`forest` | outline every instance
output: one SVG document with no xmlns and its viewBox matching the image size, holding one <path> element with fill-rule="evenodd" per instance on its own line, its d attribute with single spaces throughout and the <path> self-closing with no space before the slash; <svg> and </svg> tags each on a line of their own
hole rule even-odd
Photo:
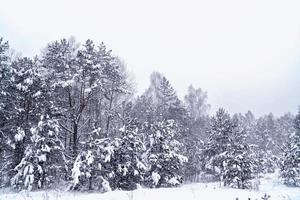
<svg viewBox="0 0 300 200">
<path fill-rule="evenodd" d="M 220 182 L 223 186 L 241 189 L 249 189 L 257 187 L 257 179 L 264 174 L 279 170 L 281 182 L 290 187 L 300 187 L 300 109 L 297 115 L 287 113 L 282 116 L 275 116 L 271 112 L 257 118 L 253 112 L 231 114 L 223 108 L 219 108 L 214 114 L 209 114 L 210 107 L 207 91 L 190 86 L 181 100 L 165 75 L 159 72 L 153 72 L 150 77 L 150 86 L 141 94 L 137 94 L 133 76 L 127 70 L 123 60 L 106 47 L 104 43 L 96 44 L 90 39 L 80 44 L 74 39 L 63 39 L 51 42 L 35 58 L 23 57 L 14 53 L 5 38 L 0 38 L 0 188 L 11 188 L 15 191 L 34 191 L 63 187 L 70 191 L 93 191 L 106 192 L 116 190 L 131 190 L 142 188 L 176 187 L 184 183 L 205 182 Z"/>
</svg>

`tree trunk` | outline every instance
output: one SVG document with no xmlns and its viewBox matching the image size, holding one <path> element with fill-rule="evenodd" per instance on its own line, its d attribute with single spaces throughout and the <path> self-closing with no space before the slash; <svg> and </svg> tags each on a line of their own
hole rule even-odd
<svg viewBox="0 0 300 200">
<path fill-rule="evenodd" d="M 112 114 L 110 113 L 112 108 L 113 97 L 113 93 L 112 91 L 111 96 L 109 100 L 109 112 L 107 117 L 106 130 L 106 135 L 108 138 L 109 134 L 109 128 L 111 117 L 110 115 Z"/>
<path fill-rule="evenodd" d="M 78 136 L 78 125 L 75 121 L 73 124 L 73 158 L 76 159 L 77 154 L 78 140 L 77 142 Z"/>
</svg>

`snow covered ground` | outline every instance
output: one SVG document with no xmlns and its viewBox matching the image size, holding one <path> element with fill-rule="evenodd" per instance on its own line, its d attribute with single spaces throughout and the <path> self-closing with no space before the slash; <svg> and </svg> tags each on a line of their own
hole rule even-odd
<svg viewBox="0 0 300 200">
<path fill-rule="evenodd" d="M 240 200 L 248 200 L 248 198 L 260 200 L 262 196 L 266 193 L 271 196 L 269 200 L 300 200 L 300 188 L 292 188 L 284 186 L 279 182 L 277 173 L 264 175 L 266 176 L 261 179 L 261 184 L 258 191 L 244 190 L 225 188 L 220 188 L 219 183 L 212 183 L 204 184 L 206 183 L 186 184 L 177 188 L 144 189 L 140 189 L 133 191 L 115 191 L 102 194 L 98 193 L 82 193 L 66 192 L 57 190 L 33 192 L 21 192 L 17 194 L 15 193 L 0 191 L 0 200 L 58 200 L 62 199 L 67 200 L 169 200 L 167 199 L 176 200 L 236 200 L 237 197 Z"/>
</svg>

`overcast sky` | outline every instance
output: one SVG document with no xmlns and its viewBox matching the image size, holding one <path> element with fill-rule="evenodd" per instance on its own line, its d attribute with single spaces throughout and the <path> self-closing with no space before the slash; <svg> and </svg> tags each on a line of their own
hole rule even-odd
<svg viewBox="0 0 300 200">
<path fill-rule="evenodd" d="M 296 114 L 300 100 L 300 1 L 253 0 L 249 1 L 213 0 L 202 1 L 198 0 L 192 1 L 186 0 L 178 1 L 172 0 L 168 1 L 158 0 L 145 1 L 139 0 L 102 1 L 98 0 L 93 1 L 57 0 L 46 1 L 38 0 L 0 0 L 0 36 L 9 41 L 12 48 L 22 52 L 22 56 L 32 56 L 39 53 L 48 42 L 65 37 L 75 36 L 76 40 L 82 42 L 89 38 L 93 39 L 97 43 L 104 42 L 114 53 L 125 60 L 130 71 L 134 72 L 139 92 L 143 92 L 149 84 L 149 76 L 152 71 L 159 71 L 166 75 L 178 92 L 179 96 L 184 96 L 190 83 L 207 91 L 213 112 L 219 107 L 223 107 L 232 113 L 239 112 L 244 113 L 251 110 L 258 116 L 271 112 L 280 115 L 288 111 Z"/>
</svg>

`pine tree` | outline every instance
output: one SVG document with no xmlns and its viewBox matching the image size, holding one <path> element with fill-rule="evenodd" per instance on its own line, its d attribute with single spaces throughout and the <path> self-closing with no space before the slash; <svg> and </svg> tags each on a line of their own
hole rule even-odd
<svg viewBox="0 0 300 200">
<path fill-rule="evenodd" d="M 160 83 L 158 91 L 157 96 L 159 100 L 159 105 L 158 103 L 157 112 L 159 116 L 160 114 L 162 120 L 172 119 L 168 112 L 170 107 L 175 104 L 176 104 L 177 100 L 177 97 L 175 92 L 169 81 L 164 77 L 163 77 Z"/>
<path fill-rule="evenodd" d="M 119 145 L 115 152 L 112 160 L 114 168 L 114 177 L 110 181 L 113 189 L 117 189 L 132 190 L 138 188 L 138 186 L 143 184 L 144 180 L 144 175 L 147 170 L 145 163 L 145 147 L 141 139 L 141 135 L 137 126 L 135 120 L 131 120 L 129 119 L 125 125 L 125 126 L 121 128 L 122 135 L 118 142 Z"/>
<path fill-rule="evenodd" d="M 215 116 L 211 120 L 209 131 L 209 139 L 205 144 L 203 152 L 204 166 L 203 166 L 205 171 L 214 174 L 215 178 L 220 179 L 222 174 L 224 171 L 223 165 L 223 161 L 225 160 L 227 155 L 230 151 L 232 147 L 232 142 L 230 136 L 233 130 L 233 127 L 230 116 L 225 110 L 221 108 L 217 111 Z"/>
<path fill-rule="evenodd" d="M 300 187 L 300 110 L 297 116 L 296 116 L 294 124 L 295 130 L 295 132 L 290 136 L 289 141 L 287 145 L 287 149 L 283 157 L 281 167 L 281 176 L 283 180 L 283 182 L 287 185 Z"/>
<path fill-rule="evenodd" d="M 78 106 L 79 100 L 78 102 L 77 95 L 78 89 L 75 83 L 75 74 L 79 73 L 79 69 L 77 67 L 75 58 L 78 50 L 78 46 L 74 43 L 65 39 L 61 39 L 63 40 L 53 42 L 48 45 L 43 55 L 41 60 L 42 68 L 44 72 L 47 83 L 51 92 L 51 96 L 49 97 L 49 101 L 53 102 L 53 106 L 57 109 L 58 113 L 57 113 L 60 117 L 59 123 L 62 129 L 61 136 L 63 137 L 64 145 L 68 151 L 67 153 L 74 156 L 73 154 L 76 150 L 78 133 L 78 122 L 77 118 Z M 79 84 L 83 82 L 79 82 Z"/>
<path fill-rule="evenodd" d="M 38 98 L 40 91 L 41 80 L 39 76 L 37 65 L 37 61 L 26 58 L 18 58 L 9 65 L 10 69 L 9 70 L 10 76 L 9 81 L 10 85 L 4 88 L 3 95 L 5 92 L 4 98 L 5 102 L 3 104 L 7 116 L 3 115 L 3 128 L 5 129 L 6 145 L 7 150 L 4 158 L 6 158 L 5 166 L 9 180 L 17 173 L 14 169 L 21 162 L 25 155 L 26 146 L 30 143 L 30 128 L 37 123 L 40 110 Z"/>
<path fill-rule="evenodd" d="M 164 121 L 149 125 L 145 130 L 148 131 L 149 136 L 148 157 L 149 170 L 146 176 L 146 184 L 152 187 L 163 187 L 176 186 L 182 183 L 183 181 L 182 173 L 181 169 L 183 164 L 187 162 L 187 158 L 179 153 L 182 144 L 175 139 L 178 129 L 177 124 L 172 120 Z"/>
<path fill-rule="evenodd" d="M 275 142 L 276 140 L 277 133 L 276 132 L 276 122 L 274 117 L 272 113 L 258 119 L 255 126 L 255 130 L 254 134 L 253 143 L 257 145 L 256 151 L 257 157 L 258 155 L 257 159 L 260 160 L 259 163 L 258 168 L 259 172 L 265 173 L 268 172 L 274 172 L 276 165 L 275 149 L 278 147 Z"/>
<path fill-rule="evenodd" d="M 232 119 L 230 116 L 224 109 L 219 109 L 216 114 L 211 121 L 211 126 L 209 130 L 210 136 L 208 141 L 204 144 L 203 159 L 205 164 L 204 169 L 206 173 L 210 173 L 214 175 L 216 180 L 219 180 L 223 182 L 225 186 L 240 188 L 244 189 L 250 187 L 249 180 L 253 178 L 253 169 L 255 165 L 255 161 L 253 157 L 253 153 L 250 145 L 246 143 L 247 134 L 245 125 L 241 121 L 242 116 L 236 114 Z"/>
<path fill-rule="evenodd" d="M 246 128 L 242 123 L 242 122 L 237 115 L 234 115 L 232 120 L 233 126 L 233 132 L 231 136 L 232 145 L 230 150 L 227 154 L 227 156 L 223 164 L 224 166 L 224 173 L 222 176 L 222 180 L 224 181 L 224 185 L 243 189 L 252 187 L 249 180 L 253 178 L 253 172 L 254 174 L 253 168 L 255 164 L 255 160 L 253 158 L 253 154 L 252 150 L 248 144 L 246 143 L 246 139 L 247 135 Z"/>
<path fill-rule="evenodd" d="M 273 139 L 275 140 L 276 147 L 276 151 L 275 152 L 277 155 L 282 152 L 282 144 L 285 144 L 289 138 L 290 135 L 295 132 L 294 122 L 295 118 L 295 116 L 290 113 L 287 113 L 277 119 L 276 122 L 276 134 Z"/>
<path fill-rule="evenodd" d="M 81 150 L 77 156 L 73 164 L 71 177 L 72 179 L 72 184 L 69 190 L 84 190 L 82 191 L 91 190 L 98 190 L 103 192 L 112 191 L 110 184 L 109 179 L 114 176 L 113 166 L 111 165 L 111 161 L 116 148 L 116 144 L 109 138 L 100 139 L 100 129 L 95 129 L 87 135 L 85 140 L 82 145 Z"/>
<path fill-rule="evenodd" d="M 135 189 L 144 182 L 144 174 L 147 169 L 143 155 L 144 155 L 145 149 L 139 134 L 138 128 L 133 120 L 129 120 L 124 127 L 121 128 L 121 137 L 112 140 L 108 139 L 99 139 L 99 131 L 97 130 L 90 134 L 89 139 L 84 144 L 83 150 L 77 157 L 72 170 L 73 183 L 72 190 L 95 190 L 105 191 L 118 189 L 127 190 Z"/>
<path fill-rule="evenodd" d="M 0 38 L 0 187 L 5 186 L 9 184 L 9 177 L 6 175 L 9 170 L 8 165 L 10 165 L 9 160 L 9 155 L 12 150 L 12 148 L 10 144 L 13 126 L 14 126 L 14 122 L 11 119 L 13 118 L 15 110 L 13 104 L 11 100 L 13 96 L 12 85 L 12 70 L 10 66 L 10 59 L 8 55 L 9 47 L 8 42 L 3 41 L 3 38 Z"/>
<path fill-rule="evenodd" d="M 63 153 L 63 146 L 61 142 L 58 137 L 59 131 L 59 124 L 48 115 L 44 116 L 42 115 L 40 120 L 36 126 L 31 128 L 31 142 L 28 144 L 24 153 L 24 156 L 19 164 L 15 167 L 16 175 L 12 179 L 12 186 L 19 190 L 25 189 L 30 190 L 34 189 L 49 188 L 53 187 L 59 180 L 63 180 L 64 175 L 66 170 L 66 160 Z"/>
<path fill-rule="evenodd" d="M 65 173 L 65 169 L 64 148 L 59 138 L 59 125 L 55 113 L 56 111 L 49 99 L 50 94 L 48 88 L 48 86 L 37 63 L 27 58 L 16 60 L 12 65 L 14 72 L 14 83 L 16 95 L 15 102 L 19 107 L 17 107 L 17 117 L 14 121 L 18 124 L 16 133 L 14 136 L 14 154 L 15 156 L 12 168 L 14 168 L 14 174 L 11 181 L 12 186 L 19 190 L 28 189 L 49 188 L 59 181 Z"/>
<path fill-rule="evenodd" d="M 16 111 L 16 115 L 13 121 L 16 123 L 13 146 L 14 144 L 14 150 L 15 164 L 18 164 L 21 160 L 23 156 L 26 145 L 30 139 L 30 129 L 34 123 L 36 123 L 38 119 L 37 113 L 40 111 L 38 99 L 40 92 L 41 79 L 40 79 L 36 62 L 28 58 L 20 58 L 12 63 L 13 73 L 13 81 L 14 91 L 15 95 L 13 99 Z"/>
</svg>

